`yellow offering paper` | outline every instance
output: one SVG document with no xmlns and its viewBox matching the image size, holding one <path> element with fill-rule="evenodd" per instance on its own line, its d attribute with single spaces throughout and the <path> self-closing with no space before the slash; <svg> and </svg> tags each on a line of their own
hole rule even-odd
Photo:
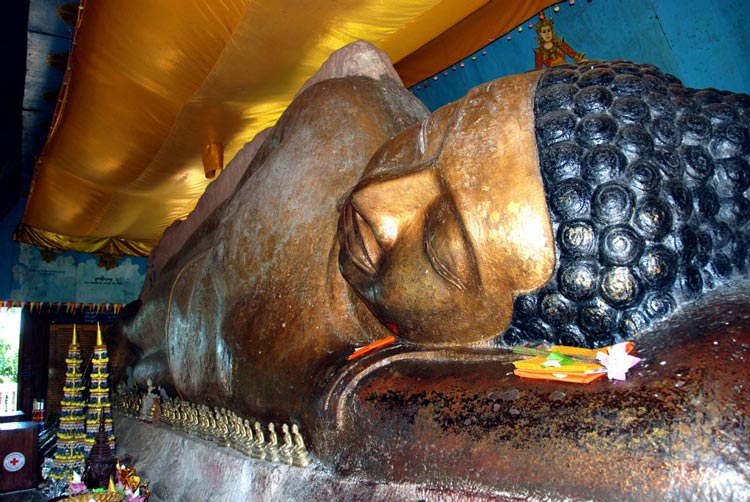
<svg viewBox="0 0 750 502">
<path fill-rule="evenodd" d="M 514 374 L 521 377 L 527 378 L 580 383 L 589 383 L 607 375 L 607 368 L 597 361 L 597 352 L 608 352 L 609 347 L 600 349 L 590 349 L 566 346 L 553 346 L 543 352 L 543 355 L 538 355 L 532 358 L 520 360 L 513 363 L 515 367 Z M 559 354 L 563 356 L 568 356 L 573 359 L 555 365 L 554 358 L 549 357 L 552 354 Z M 632 350 L 633 345 L 628 342 L 627 351 Z"/>
</svg>

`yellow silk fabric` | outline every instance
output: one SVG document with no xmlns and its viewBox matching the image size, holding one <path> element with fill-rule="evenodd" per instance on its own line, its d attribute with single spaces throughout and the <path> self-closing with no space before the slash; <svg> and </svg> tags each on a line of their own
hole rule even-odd
<svg viewBox="0 0 750 502">
<path fill-rule="evenodd" d="M 40 231 L 28 225 L 22 225 L 14 232 L 14 238 L 19 241 L 34 244 L 42 248 L 60 251 L 64 250 L 77 252 L 98 253 L 118 256 L 122 255 L 143 256 L 149 255 L 155 243 L 151 244 L 110 237 L 77 239 L 47 231 Z"/>
<path fill-rule="evenodd" d="M 298 90 L 333 51 L 362 38 L 387 52 L 393 61 L 399 61 L 485 5 L 488 0 L 327 0 L 109 0 L 82 2 L 69 67 L 50 135 L 38 160 L 23 220 L 15 239 L 53 249 L 147 255 L 170 223 L 188 216 L 209 182 L 203 156 L 208 145 L 223 145 L 224 166 L 259 131 L 273 125 Z M 509 27 L 527 17 L 526 1 L 502 0 L 507 9 L 519 13 Z M 421 69 L 433 73 L 461 58 L 449 53 L 444 60 L 436 59 Z"/>
</svg>

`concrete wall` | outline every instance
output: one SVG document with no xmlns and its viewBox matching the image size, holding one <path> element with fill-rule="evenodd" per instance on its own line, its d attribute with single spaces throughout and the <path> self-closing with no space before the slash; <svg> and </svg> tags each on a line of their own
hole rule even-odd
<svg viewBox="0 0 750 502">
<path fill-rule="evenodd" d="M 98 266 L 99 259 L 89 254 L 81 253 L 62 253 L 49 263 L 44 261 L 38 249 L 32 245 L 14 243 L 11 238 L 14 227 L 20 219 L 22 208 L 16 208 L 7 218 L 0 223 L 0 302 L 14 301 L 19 302 L 40 302 L 66 304 L 73 303 L 80 307 L 84 304 L 126 304 L 137 298 L 145 278 L 146 258 L 127 257 L 120 259 L 116 268 L 107 270 Z"/>
</svg>

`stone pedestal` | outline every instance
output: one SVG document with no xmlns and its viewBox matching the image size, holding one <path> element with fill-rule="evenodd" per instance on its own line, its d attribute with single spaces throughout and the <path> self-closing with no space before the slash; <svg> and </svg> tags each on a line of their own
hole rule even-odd
<svg viewBox="0 0 750 502">
<path fill-rule="evenodd" d="M 323 412 L 318 427 L 307 427 L 309 450 L 323 460 L 304 468 L 261 461 L 160 424 L 148 424 L 129 417 L 115 416 L 118 457 L 152 484 L 152 501 L 253 501 L 257 500 L 364 501 L 457 501 L 564 500 L 639 501 L 750 500 L 748 433 L 750 401 L 746 390 L 750 349 L 750 284 L 742 283 L 709 295 L 636 339 L 637 354 L 644 360 L 630 371 L 627 382 L 601 380 L 587 385 L 522 379 L 513 375 L 512 355 L 506 351 L 485 349 L 444 354 L 437 350 L 408 351 L 395 345 L 361 358 L 333 380 L 321 405 Z"/>
<path fill-rule="evenodd" d="M 305 468 L 261 461 L 246 456 L 230 448 L 225 448 L 162 425 L 146 423 L 115 413 L 115 429 L 117 437 L 117 455 L 120 460 L 135 468 L 142 480 L 150 482 L 151 493 L 150 502 L 179 502 L 303 501 L 400 501 L 404 500 L 425 501 L 507 502 L 519 499 L 501 494 L 473 493 L 469 491 L 437 490 L 411 484 L 394 483 L 384 484 L 356 478 L 341 478 L 315 463 Z"/>
</svg>

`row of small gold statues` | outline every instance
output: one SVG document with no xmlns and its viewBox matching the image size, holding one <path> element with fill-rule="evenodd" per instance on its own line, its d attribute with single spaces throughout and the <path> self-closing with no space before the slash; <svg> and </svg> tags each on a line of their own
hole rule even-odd
<svg viewBox="0 0 750 502">
<path fill-rule="evenodd" d="M 259 421 L 243 418 L 232 411 L 224 408 L 211 408 L 205 405 L 192 403 L 179 398 L 170 398 L 156 405 L 160 408 L 156 414 L 150 409 L 148 415 L 154 417 L 158 414 L 158 421 L 178 430 L 215 442 L 219 446 L 230 447 L 250 457 L 271 462 L 280 462 L 301 467 L 309 465 L 312 460 L 297 425 L 282 424 L 280 440 L 274 423 L 270 422 L 265 430 Z M 116 405 L 122 412 L 132 416 L 141 416 L 141 396 L 136 393 L 118 395 L 115 400 Z"/>
</svg>

